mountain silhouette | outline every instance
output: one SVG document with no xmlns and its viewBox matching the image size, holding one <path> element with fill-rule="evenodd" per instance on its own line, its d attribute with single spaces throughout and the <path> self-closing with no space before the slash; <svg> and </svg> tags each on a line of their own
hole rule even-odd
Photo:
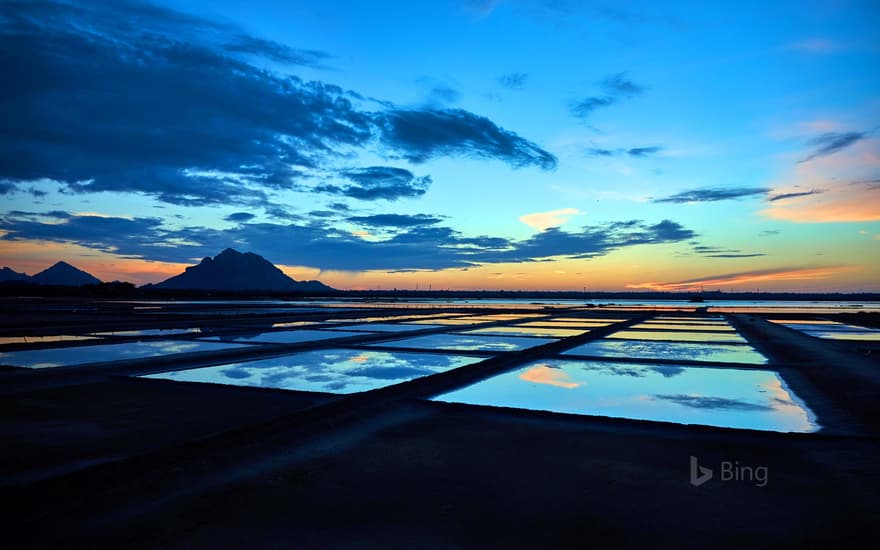
<svg viewBox="0 0 880 550">
<path fill-rule="evenodd" d="M 59 262 L 29 278 L 31 282 L 42 285 L 73 286 L 80 286 L 92 284 L 99 284 L 102 282 L 92 275 L 69 264 L 63 261 Z"/>
<path fill-rule="evenodd" d="M 296 281 L 285 274 L 269 261 L 254 253 L 241 253 L 232 249 L 226 249 L 214 258 L 206 257 L 197 265 L 189 267 L 182 273 L 157 284 L 153 288 L 169 289 L 240 291 L 325 291 L 334 289 L 318 281 Z"/>
<path fill-rule="evenodd" d="M 29 281 L 30 277 L 24 273 L 20 273 L 13 270 L 7 267 L 3 267 L 0 271 L 0 282 L 19 281 Z"/>
</svg>

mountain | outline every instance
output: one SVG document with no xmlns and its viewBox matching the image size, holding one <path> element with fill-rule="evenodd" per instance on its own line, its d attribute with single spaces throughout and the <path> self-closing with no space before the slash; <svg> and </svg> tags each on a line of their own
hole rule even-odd
<svg viewBox="0 0 880 550">
<path fill-rule="evenodd" d="M 214 258 L 206 257 L 197 265 L 189 267 L 182 273 L 157 284 L 152 287 L 163 289 L 213 290 L 228 291 L 325 291 L 334 289 L 318 281 L 308 281 L 298 282 L 286 275 L 269 261 L 254 253 L 241 253 L 231 249 L 226 249 Z"/>
<path fill-rule="evenodd" d="M 73 266 L 63 261 L 60 261 L 52 266 L 41 272 L 36 274 L 30 278 L 31 282 L 42 285 L 73 286 L 80 286 L 92 284 L 99 284 L 102 282 L 92 275 Z"/>
<path fill-rule="evenodd" d="M 26 274 L 17 272 L 7 267 L 3 267 L 0 271 L 0 282 L 21 281 L 27 281 L 31 278 Z"/>
</svg>

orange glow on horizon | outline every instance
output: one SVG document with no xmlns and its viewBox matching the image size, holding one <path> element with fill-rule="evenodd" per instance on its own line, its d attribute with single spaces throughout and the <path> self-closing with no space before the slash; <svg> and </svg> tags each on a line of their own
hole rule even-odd
<svg viewBox="0 0 880 550">
<path fill-rule="evenodd" d="M 628 288 L 661 291 L 694 290 L 703 286 L 736 285 L 759 282 L 778 281 L 792 281 L 826 279 L 835 274 L 855 270 L 855 266 L 836 266 L 832 267 L 789 269 L 763 271 L 734 274 L 716 277 L 709 276 L 705 278 L 678 282 L 661 283 L 657 282 L 650 282 L 627 285 Z"/>
</svg>

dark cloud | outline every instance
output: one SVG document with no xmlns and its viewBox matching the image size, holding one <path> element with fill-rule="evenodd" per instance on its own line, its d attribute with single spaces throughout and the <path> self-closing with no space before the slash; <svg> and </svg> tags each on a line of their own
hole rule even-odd
<svg viewBox="0 0 880 550">
<path fill-rule="evenodd" d="M 663 148 L 659 146 L 651 146 L 647 147 L 641 147 L 631 148 L 627 150 L 627 154 L 631 156 L 638 157 L 643 157 L 651 155 L 660 152 Z"/>
<path fill-rule="evenodd" d="M 670 401 L 688 407 L 702 409 L 733 410 L 746 411 L 770 411 L 774 409 L 770 406 L 752 403 L 746 401 L 719 397 L 690 395 L 686 394 L 662 395 L 659 394 L 652 396 L 656 399 Z"/>
<path fill-rule="evenodd" d="M 76 244 L 125 256 L 172 262 L 187 262 L 217 253 L 234 243 L 237 248 L 256 252 L 278 263 L 313 266 L 318 268 L 356 271 L 374 269 L 382 270 L 464 268 L 474 265 L 504 262 L 541 261 L 558 256 L 586 259 L 601 256 L 627 246 L 685 241 L 694 238 L 695 233 L 668 219 L 654 225 L 637 220 L 586 227 L 571 234 L 554 227 L 521 242 L 487 235 L 468 237 L 448 227 L 439 226 L 427 218 L 421 218 L 424 224 L 406 226 L 398 219 L 376 217 L 371 220 L 375 226 L 397 224 L 399 232 L 384 240 L 365 240 L 317 220 L 305 225 L 261 223 L 241 223 L 232 228 L 216 229 L 200 227 L 166 228 L 158 218 L 122 218 L 76 215 L 57 221 L 45 222 L 32 216 L 7 216 L 0 218 L 0 227 L 5 233 L 0 239 L 10 241 L 27 239 Z"/>
<path fill-rule="evenodd" d="M 764 230 L 759 233 L 759 237 L 774 236 L 779 234 L 782 232 L 779 230 Z"/>
<path fill-rule="evenodd" d="M 765 256 L 767 254 L 761 253 L 747 253 L 737 249 L 730 249 L 704 245 L 696 245 L 696 244 L 691 247 L 693 251 L 708 258 L 717 258 L 721 259 L 730 258 L 745 258 Z"/>
<path fill-rule="evenodd" d="M 222 46 L 226 52 L 248 54 L 279 62 L 314 67 L 321 67 L 322 62 L 331 57 L 325 52 L 314 50 L 303 50 L 290 47 L 280 43 L 244 34 L 239 34 Z"/>
<path fill-rule="evenodd" d="M 125 1 L 75 4 L 56 2 L 4 2 L 0 30 L 0 70 L 8 78 L 0 90 L 0 116 L 5 130 L 0 134 L 0 179 L 7 194 L 10 183 L 46 178 L 61 182 L 69 193 L 130 192 L 152 196 L 161 201 L 186 206 L 237 204 L 278 208 L 272 201 L 274 191 L 297 188 L 299 178 L 350 156 L 353 150 L 375 147 L 376 142 L 415 162 L 448 155 L 500 160 L 516 167 L 535 165 L 549 170 L 557 160 L 538 146 L 468 111 L 400 110 L 386 104 L 379 112 L 366 111 L 354 102 L 359 95 L 320 81 L 306 82 L 297 77 L 265 69 L 266 62 L 316 66 L 328 58 L 324 52 L 297 49 L 248 35 L 239 29 L 153 5 Z"/>
<path fill-rule="evenodd" d="M 390 110 L 380 116 L 381 140 L 389 148 L 410 162 L 421 163 L 433 158 L 443 156 L 460 156 L 464 157 L 501 160 L 515 167 L 536 166 L 545 170 L 555 169 L 557 162 L 556 157 L 535 144 L 499 127 L 487 118 L 459 109 L 440 110 Z"/>
<path fill-rule="evenodd" d="M 767 200 L 769 202 L 792 198 L 820 194 L 824 191 L 820 190 L 809 190 L 811 191 L 786 193 L 768 197 Z"/>
<path fill-rule="evenodd" d="M 342 195 L 361 200 L 376 200 L 383 199 L 393 201 L 402 198 L 413 198 L 425 194 L 431 183 L 430 176 L 417 177 L 408 170 L 393 167 L 376 166 L 366 168 L 352 169 L 341 171 L 339 175 L 351 181 L 354 185 L 341 185 L 325 184 L 315 187 L 315 191 L 331 194 Z"/>
<path fill-rule="evenodd" d="M 636 95 L 645 92 L 644 87 L 630 80 L 626 77 L 626 73 L 618 73 L 607 77 L 601 82 L 602 89 L 608 94 L 616 97 Z"/>
<path fill-rule="evenodd" d="M 521 90 L 525 85 L 529 76 L 527 73 L 518 72 L 514 72 L 503 75 L 499 78 L 499 84 L 504 87 L 511 90 Z"/>
<path fill-rule="evenodd" d="M 572 104 L 571 109 L 574 115 L 580 118 L 585 118 L 595 110 L 602 107 L 610 106 L 616 102 L 616 98 L 605 96 L 607 97 L 589 97 L 578 101 Z"/>
<path fill-rule="evenodd" d="M 432 225 L 441 222 L 442 218 L 425 214 L 406 215 L 400 214 L 379 214 L 367 216 L 357 216 L 349 218 L 349 221 L 365 226 L 374 227 L 412 227 L 424 225 Z"/>
<path fill-rule="evenodd" d="M 6 181 L 0 181 L 0 195 L 4 195 L 9 194 L 17 190 L 16 186 L 12 182 Z"/>
<path fill-rule="evenodd" d="M 224 218 L 226 221 L 235 222 L 246 222 L 252 220 L 256 216 L 250 213 L 244 212 L 237 212 L 228 215 Z"/>
<path fill-rule="evenodd" d="M 645 89 L 640 85 L 627 78 L 625 73 L 619 73 L 608 76 L 598 84 L 604 93 L 598 96 L 592 96 L 573 102 L 570 106 L 571 111 L 577 118 L 585 118 L 597 109 L 610 106 L 624 99 L 643 93 Z"/>
<path fill-rule="evenodd" d="M 663 150 L 663 147 L 657 146 L 650 146 L 646 147 L 637 147 L 626 149 L 616 149 L 588 148 L 585 152 L 587 156 L 612 156 L 626 154 L 633 157 L 641 158 L 650 156 Z"/>
<path fill-rule="evenodd" d="M 831 155 L 850 146 L 866 137 L 868 133 L 851 131 L 849 132 L 828 132 L 811 139 L 808 143 L 813 149 L 811 153 L 806 157 L 800 160 L 799 163 L 806 162 L 819 157 Z"/>
<path fill-rule="evenodd" d="M 750 196 L 766 194 L 770 190 L 765 188 L 753 188 L 732 187 L 728 188 L 707 188 L 684 191 L 668 197 L 652 199 L 653 203 L 674 203 L 711 202 L 734 199 Z"/>
</svg>

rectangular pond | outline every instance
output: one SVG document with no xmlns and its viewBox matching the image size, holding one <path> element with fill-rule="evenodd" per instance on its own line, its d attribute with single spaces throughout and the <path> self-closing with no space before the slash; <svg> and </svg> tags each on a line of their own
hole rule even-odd
<svg viewBox="0 0 880 550">
<path fill-rule="evenodd" d="M 540 337 L 561 338 L 580 335 L 588 331 L 590 329 L 552 328 L 526 327 L 519 326 L 502 326 L 498 327 L 490 327 L 466 331 L 462 334 L 496 335 L 499 336 L 512 335 L 516 335 Z"/>
<path fill-rule="evenodd" d="M 364 332 L 347 332 L 340 330 L 306 330 L 271 331 L 248 333 L 242 333 L 219 336 L 200 338 L 199 341 L 216 341 L 220 340 L 225 341 L 248 343 L 296 343 L 348 337 L 353 336 L 364 336 Z"/>
<path fill-rule="evenodd" d="M 327 330 L 330 331 L 350 331 L 377 332 L 405 332 L 438 328 L 442 328 L 442 325 L 430 324 L 403 324 L 381 323 L 372 323 L 366 324 L 351 325 Z"/>
<path fill-rule="evenodd" d="M 749 364 L 766 364 L 768 359 L 748 345 L 673 342 L 634 340 L 612 340 L 604 339 L 587 343 L 573 348 L 562 353 L 564 355 L 577 355 L 616 358 L 660 359 L 740 363 Z"/>
<path fill-rule="evenodd" d="M 108 344 L 7 352 L 0 352 L 0 364 L 31 368 L 43 368 L 75 365 L 89 363 L 136 359 L 175 354 L 246 347 L 242 344 L 193 341 L 145 341 L 114 344 Z"/>
<path fill-rule="evenodd" d="M 653 322 L 655 323 L 646 322 L 630 326 L 630 330 L 639 330 L 643 329 L 660 330 L 695 331 L 727 332 L 731 332 L 735 330 L 733 327 L 725 323 L 721 324 L 678 324 L 662 322 Z"/>
<path fill-rule="evenodd" d="M 435 334 L 397 340 L 389 342 L 384 342 L 371 345 L 386 347 L 453 350 L 464 351 L 516 351 L 557 341 L 553 339 L 511 336 L 481 336 L 465 334 Z"/>
<path fill-rule="evenodd" d="M 49 335 L 45 336 L 16 336 L 0 337 L 0 345 L 13 344 L 28 344 L 51 343 L 71 341 L 92 340 L 98 340 L 96 336 L 74 335 Z"/>
<path fill-rule="evenodd" d="M 92 334 L 96 336 L 117 336 L 121 337 L 142 336 L 171 336 L 185 334 L 199 333 L 202 330 L 198 328 L 172 328 L 164 329 L 158 328 L 156 329 L 126 330 L 97 332 Z"/>
<path fill-rule="evenodd" d="M 232 385 L 277 388 L 292 390 L 347 394 L 375 389 L 442 372 L 484 360 L 477 357 L 469 357 L 428 353 L 416 353 L 338 349 L 330 349 L 293 354 L 281 357 L 147 375 L 144 377 L 193 382 L 205 382 Z"/>
<path fill-rule="evenodd" d="M 687 341 L 721 343 L 747 343 L 746 340 L 735 332 L 692 332 L 676 331 L 654 330 L 650 331 L 640 330 L 622 330 L 613 333 L 607 337 L 611 339 L 650 340 L 669 341 Z"/>
<path fill-rule="evenodd" d="M 716 369 L 705 367 L 695 368 L 669 365 L 637 366 L 629 364 L 567 360 L 548 360 L 532 363 L 520 368 L 433 398 L 439 401 L 599 416 L 784 432 L 812 432 L 819 428 L 812 413 L 785 384 L 777 373 L 764 370 Z"/>
</svg>

